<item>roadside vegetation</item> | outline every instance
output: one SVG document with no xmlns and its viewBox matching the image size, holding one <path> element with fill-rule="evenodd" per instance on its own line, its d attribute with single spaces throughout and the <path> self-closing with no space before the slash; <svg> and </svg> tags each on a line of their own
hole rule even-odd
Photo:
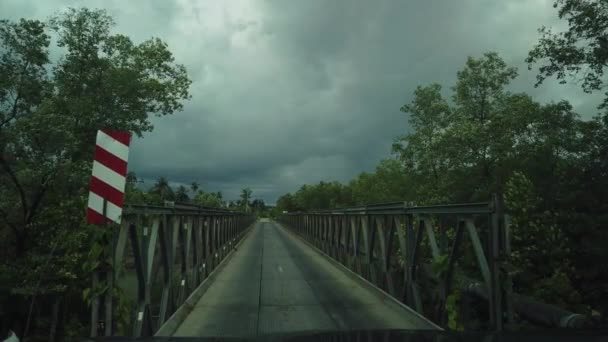
<svg viewBox="0 0 608 342">
<path fill-rule="evenodd" d="M 336 208 L 400 201 L 419 205 L 490 201 L 492 194 L 503 194 L 511 217 L 514 285 L 518 292 L 595 318 L 605 326 L 608 318 L 608 264 L 604 262 L 608 254 L 608 97 L 599 105 L 597 115 L 589 120 L 583 120 L 567 100 L 542 104 L 531 96 L 512 87 L 511 83 L 518 75 L 518 70 L 508 65 L 497 53 L 489 52 L 481 56 L 469 57 L 451 84 L 422 84 L 413 91 L 413 100 L 400 108 L 409 124 L 411 131 L 394 139 L 393 157 L 382 161 L 373 172 L 364 172 L 349 182 L 326 181 L 306 185 L 279 198 L 274 213 Z M 547 28 L 540 28 L 540 41 L 532 49 L 527 60 L 531 69 L 538 70 L 538 85 L 552 76 L 564 83 L 577 81 L 588 93 L 606 91 L 605 73 L 608 62 L 608 3 L 604 1 L 558 0 L 555 4 L 560 17 L 569 23 L 569 31 L 555 34 Z"/>
</svg>

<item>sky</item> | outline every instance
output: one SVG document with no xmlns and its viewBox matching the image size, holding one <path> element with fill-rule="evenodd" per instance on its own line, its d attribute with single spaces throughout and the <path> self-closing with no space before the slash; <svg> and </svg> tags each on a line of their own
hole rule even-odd
<svg viewBox="0 0 608 342">
<path fill-rule="evenodd" d="M 22 17 L 44 19 L 67 7 L 105 8 L 116 20 L 114 32 L 128 35 L 137 43 L 156 36 L 167 42 L 177 62 L 185 65 L 193 82 L 190 89 L 192 99 L 186 103 L 182 112 L 153 120 L 155 130 L 132 142 L 129 166 L 150 187 L 159 176 L 165 176 L 175 184 L 197 181 L 205 191 L 222 191 L 226 199 L 236 199 L 241 188 L 250 187 L 254 196 L 272 204 L 283 193 L 296 191 L 301 185 L 322 181 L 348 181 L 364 171 L 372 171 L 381 159 L 391 157 L 391 145 L 395 137 L 408 131 L 407 115 L 398 109 L 411 100 L 416 86 L 436 82 L 442 84 L 447 95 L 468 56 L 479 56 L 488 51 L 496 51 L 508 64 L 518 68 L 520 75 L 510 86 L 511 90 L 528 92 L 540 103 L 568 99 L 583 118 L 591 118 L 600 99 L 599 95 L 586 95 L 576 84 L 560 85 L 552 80 L 534 89 L 535 71 L 528 71 L 524 58 L 538 39 L 537 29 L 544 25 L 561 31 L 565 23 L 559 20 L 552 0 L 374 0 L 291 0 L 89 0 L 0 0 L 0 18 L 16 19 Z"/>
</svg>

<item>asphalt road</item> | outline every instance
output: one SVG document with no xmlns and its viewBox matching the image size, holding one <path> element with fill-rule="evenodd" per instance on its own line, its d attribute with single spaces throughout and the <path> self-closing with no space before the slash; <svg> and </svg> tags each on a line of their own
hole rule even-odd
<svg viewBox="0 0 608 342">
<path fill-rule="evenodd" d="M 273 333 L 279 333 L 366 329 L 433 329 L 422 319 L 346 275 L 344 271 L 331 264 L 327 259 L 291 233 L 269 221 L 258 222 L 189 315 L 176 330 L 174 336 L 205 336 L 250 337 Z"/>
</svg>

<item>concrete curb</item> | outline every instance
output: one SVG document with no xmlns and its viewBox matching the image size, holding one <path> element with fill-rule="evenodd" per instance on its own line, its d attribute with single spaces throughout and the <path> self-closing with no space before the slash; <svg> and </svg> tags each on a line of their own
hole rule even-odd
<svg viewBox="0 0 608 342">
<path fill-rule="evenodd" d="M 158 330 L 154 335 L 155 336 L 164 337 L 173 335 L 177 329 L 194 308 L 202 296 L 204 295 L 215 279 L 235 253 L 235 251 L 240 245 L 249 235 L 253 229 L 254 225 L 258 223 L 257 219 L 253 224 L 248 227 L 242 237 L 233 247 L 216 268 L 201 283 L 184 302 Z"/>
</svg>

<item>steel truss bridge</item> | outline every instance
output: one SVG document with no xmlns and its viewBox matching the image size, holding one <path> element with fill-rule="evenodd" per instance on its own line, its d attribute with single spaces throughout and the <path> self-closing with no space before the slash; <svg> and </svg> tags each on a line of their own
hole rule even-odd
<svg viewBox="0 0 608 342">
<path fill-rule="evenodd" d="M 579 327 L 585 324 L 584 316 L 513 293 L 508 264 L 511 247 L 509 241 L 509 218 L 497 197 L 488 202 L 426 206 L 417 206 L 402 202 L 333 210 L 286 213 L 276 220 L 256 219 L 253 215 L 234 211 L 176 204 L 172 207 L 126 206 L 121 225 L 113 228 L 112 238 L 107 241 L 111 250 L 110 257 L 93 275 L 93 289 L 102 289 L 93 296 L 91 315 L 91 336 L 206 336 L 251 337 L 285 333 L 390 329 L 441 330 L 453 328 L 455 314 L 463 324 L 458 329 L 496 331 L 508 330 L 518 317 L 546 327 Z"/>
</svg>

